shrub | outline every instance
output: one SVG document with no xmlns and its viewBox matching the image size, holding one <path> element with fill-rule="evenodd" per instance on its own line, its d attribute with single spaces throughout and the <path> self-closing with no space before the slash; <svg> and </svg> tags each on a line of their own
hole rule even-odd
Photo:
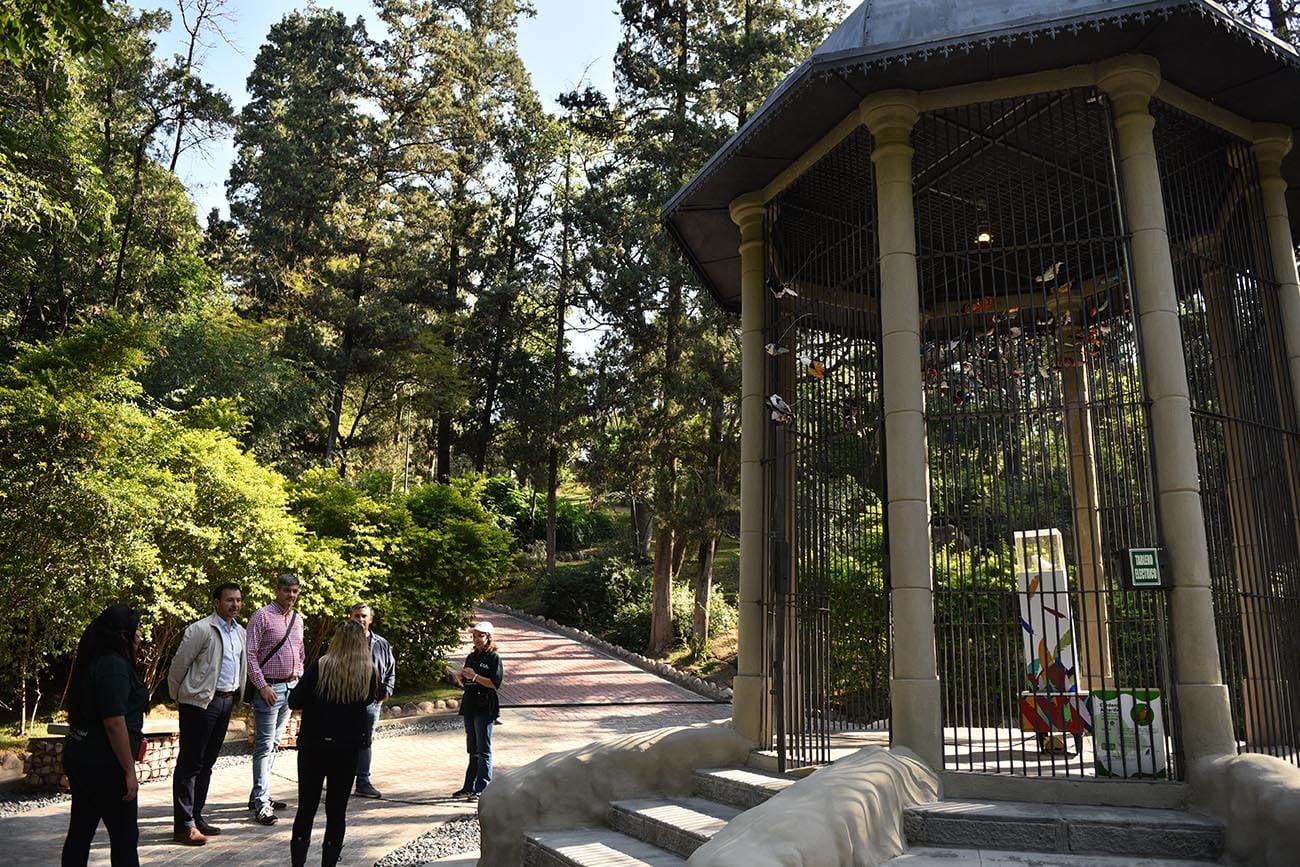
<svg viewBox="0 0 1300 867">
<path fill-rule="evenodd" d="M 627 605 L 649 596 L 650 579 L 645 570 L 618 557 L 612 557 L 603 561 L 591 561 L 557 570 L 555 577 L 543 580 L 541 595 L 544 616 L 590 631 L 604 631 L 613 625 L 615 612 Z"/>
<path fill-rule="evenodd" d="M 645 647 L 649 642 L 652 603 L 648 588 L 638 597 L 620 606 L 615 612 L 608 640 L 615 644 L 635 650 Z M 694 608 L 694 588 L 686 582 L 675 582 L 672 589 L 673 629 L 674 643 L 685 646 L 690 642 Z M 710 594 L 709 615 L 709 633 L 711 637 L 734 628 L 738 621 L 738 610 L 729 604 L 716 589 Z"/>
</svg>

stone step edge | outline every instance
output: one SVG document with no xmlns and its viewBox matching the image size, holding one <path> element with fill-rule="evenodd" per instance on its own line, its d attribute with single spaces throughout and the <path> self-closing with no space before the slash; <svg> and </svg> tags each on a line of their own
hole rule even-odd
<svg viewBox="0 0 1300 867">
<path fill-rule="evenodd" d="M 741 809 L 748 809 L 763 803 L 795 782 L 795 779 L 747 767 L 730 767 L 726 768 L 703 768 L 694 770 L 692 780 L 692 790 L 698 796 Z M 746 781 L 733 779 L 723 776 L 724 772 L 739 772 L 768 780 L 774 784 L 769 787 Z"/>
<path fill-rule="evenodd" d="M 656 867 L 685 867 L 686 861 L 679 856 L 623 834 L 604 828 L 590 828 L 566 831 L 524 832 L 521 859 L 522 867 L 629 867 L 651 863 L 641 859 L 640 854 L 630 855 L 614 860 L 605 855 L 598 861 L 588 864 L 565 855 L 554 846 L 556 836 L 568 834 L 589 834 L 592 842 L 603 841 L 614 844 L 610 847 L 621 853 L 653 850 Z"/>
<path fill-rule="evenodd" d="M 735 806 L 716 801 L 712 802 L 732 814 L 725 819 L 695 809 L 683 800 L 706 800 L 697 798 L 690 799 L 672 798 L 640 798 L 611 802 L 607 823 L 615 831 L 686 858 L 707 841 L 719 830 L 744 810 Z M 712 832 L 695 831 L 647 814 L 645 810 L 645 805 L 672 806 L 686 812 L 722 824 Z"/>
<path fill-rule="evenodd" d="M 1081 855 L 1139 856 L 1147 858 L 1189 859 L 1211 862 L 1218 861 L 1224 850 L 1224 831 L 1222 825 L 1210 819 L 1189 814 L 1186 821 L 1132 815 L 1137 808 L 1123 808 L 1124 817 L 1086 816 L 1087 807 L 1068 808 L 1079 815 L 1054 815 L 1055 806 L 1020 802 L 986 802 L 971 802 L 983 806 L 1008 804 L 1007 811 L 966 814 L 928 811 L 939 804 L 917 805 L 905 808 L 903 816 L 904 832 L 909 846 L 933 846 L 974 849 L 989 849 Z M 1103 807 L 1097 810 L 1117 810 Z"/>
<path fill-rule="evenodd" d="M 608 642 L 588 632 L 499 603 L 480 601 L 478 607 L 539 625 L 564 636 L 595 648 L 646 671 L 719 703 L 730 703 L 734 694 L 731 688 L 723 687 L 693 675 L 678 670 L 667 664 L 644 656 Z"/>
</svg>

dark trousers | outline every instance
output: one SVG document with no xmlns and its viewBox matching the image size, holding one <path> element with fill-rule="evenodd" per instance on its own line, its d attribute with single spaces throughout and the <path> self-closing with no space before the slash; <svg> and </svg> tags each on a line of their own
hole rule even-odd
<svg viewBox="0 0 1300 867">
<path fill-rule="evenodd" d="M 492 745 L 492 733 L 495 721 L 490 715 L 485 713 L 464 716 L 464 723 L 466 734 L 467 752 L 469 757 L 462 790 L 477 793 L 481 793 L 492 779 L 493 768 Z"/>
<path fill-rule="evenodd" d="M 342 846 L 346 825 L 346 811 L 354 782 L 360 745 L 355 743 L 343 746 L 328 741 L 321 743 L 304 743 L 300 741 L 298 748 L 298 808 L 293 827 L 293 838 L 309 840 L 321 798 L 322 786 L 327 783 L 326 798 L 326 823 L 323 841 L 327 845 Z"/>
<path fill-rule="evenodd" d="M 176 830 L 191 829 L 202 816 L 210 783 L 212 769 L 221 751 L 234 705 L 235 696 L 215 696 L 205 709 L 183 703 L 179 705 L 179 754 L 173 779 L 174 825 Z"/>
<path fill-rule="evenodd" d="M 65 770 L 73 796 L 68 830 L 62 852 L 61 867 L 85 867 L 88 861 L 91 844 L 101 819 L 111 839 L 111 867 L 139 867 L 138 846 L 139 833 L 137 817 L 138 799 L 122 801 L 126 790 L 125 773 L 115 761 L 88 763 L 68 760 L 65 753 Z"/>
</svg>

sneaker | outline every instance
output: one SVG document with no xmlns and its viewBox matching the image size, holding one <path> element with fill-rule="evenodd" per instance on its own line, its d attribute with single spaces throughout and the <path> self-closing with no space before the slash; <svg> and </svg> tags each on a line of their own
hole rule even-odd
<svg viewBox="0 0 1300 867">
<path fill-rule="evenodd" d="M 467 789 L 461 789 L 451 794 L 450 797 L 455 798 L 462 798 L 467 796 L 471 794 L 471 790 Z"/>
<path fill-rule="evenodd" d="M 287 803 L 282 801 L 270 800 L 270 805 L 273 810 L 282 810 L 287 808 Z M 250 795 L 248 803 L 248 809 L 253 810 L 257 810 L 257 805 Z"/>
<path fill-rule="evenodd" d="M 208 838 L 196 827 L 177 830 L 174 833 L 174 841 L 183 845 L 196 846 L 200 846 L 206 844 Z"/>
<path fill-rule="evenodd" d="M 256 821 L 260 824 L 269 826 L 274 824 L 278 821 L 270 804 L 265 804 L 257 809 L 255 817 Z"/>
<path fill-rule="evenodd" d="M 475 792 L 470 792 L 466 797 L 467 802 L 475 802 L 479 800 L 479 793 Z"/>
<path fill-rule="evenodd" d="M 355 794 L 359 796 L 376 799 L 382 798 L 381 792 L 375 788 L 371 783 L 357 783 L 355 789 Z"/>
<path fill-rule="evenodd" d="M 204 835 L 208 837 L 221 835 L 221 829 L 208 823 L 203 818 L 195 818 L 195 827 Z"/>
</svg>

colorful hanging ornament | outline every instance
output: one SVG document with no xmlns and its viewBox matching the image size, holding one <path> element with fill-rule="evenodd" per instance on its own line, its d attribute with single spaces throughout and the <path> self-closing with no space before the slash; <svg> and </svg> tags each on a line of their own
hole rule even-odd
<svg viewBox="0 0 1300 867">
<path fill-rule="evenodd" d="M 801 356 L 799 360 L 812 377 L 819 380 L 824 379 L 826 371 L 824 363 L 818 359 L 814 359 L 808 356 Z"/>
</svg>

